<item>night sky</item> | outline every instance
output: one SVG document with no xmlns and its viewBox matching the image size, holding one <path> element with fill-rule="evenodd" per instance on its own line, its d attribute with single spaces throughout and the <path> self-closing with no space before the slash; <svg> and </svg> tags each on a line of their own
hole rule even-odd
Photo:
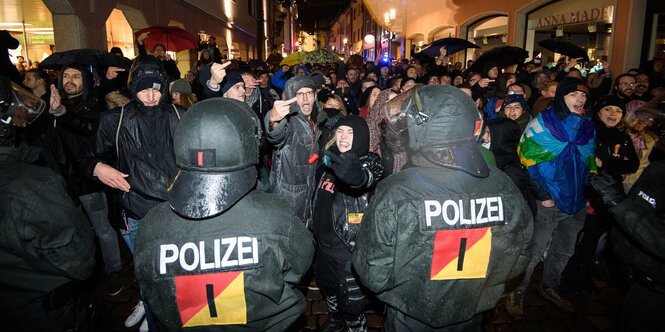
<svg viewBox="0 0 665 332">
<path fill-rule="evenodd" d="M 322 29 L 327 30 L 331 23 L 343 9 L 345 9 L 350 0 L 297 0 L 299 12 L 299 20 L 302 25 L 302 29 L 308 32 L 312 32 L 316 29 Z"/>
</svg>

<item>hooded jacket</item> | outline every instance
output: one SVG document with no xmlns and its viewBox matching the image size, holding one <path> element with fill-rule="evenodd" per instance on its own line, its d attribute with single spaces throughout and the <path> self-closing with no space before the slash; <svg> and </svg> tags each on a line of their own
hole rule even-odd
<svg viewBox="0 0 665 332">
<path fill-rule="evenodd" d="M 130 191 L 122 193 L 121 202 L 128 216 L 139 220 L 153 207 L 167 199 L 166 189 L 168 181 L 177 172 L 172 141 L 175 128 L 180 116 L 185 110 L 181 107 L 167 103 L 169 96 L 167 83 L 160 62 L 152 56 L 142 55 L 135 60 L 130 73 L 129 86 L 132 102 L 123 107 L 102 114 L 97 132 L 89 148 L 82 156 L 87 175 L 93 176 L 94 168 L 98 162 L 113 165 L 118 171 L 130 175 L 126 179 L 131 187 Z M 144 106 L 137 96 L 139 87 L 144 80 L 158 85 L 161 96 L 158 105 L 150 107 Z"/>
<path fill-rule="evenodd" d="M 81 95 L 71 98 L 61 93 L 61 103 L 65 110 L 64 114 L 52 118 L 52 123 L 40 136 L 39 144 L 43 149 L 42 156 L 47 162 L 50 168 L 54 169 L 66 179 L 68 186 L 68 190 L 74 199 L 78 196 L 100 191 L 103 189 L 97 181 L 92 181 L 83 175 L 83 171 L 77 157 L 85 148 L 93 137 L 97 129 L 100 115 L 104 107 L 100 104 L 93 87 L 91 73 L 80 65 L 70 64 L 63 67 L 60 74 L 59 91 L 63 91 L 62 82 L 62 76 L 66 68 L 71 68 L 81 72 L 83 91 Z"/>
<path fill-rule="evenodd" d="M 274 145 L 270 178 L 270 186 L 272 191 L 285 199 L 295 208 L 297 216 L 304 221 L 309 217 L 308 205 L 316 183 L 315 175 L 318 159 L 319 146 L 318 141 L 322 131 L 315 126 L 314 121 L 303 114 L 297 102 L 290 104 L 290 114 L 283 118 L 274 128 L 270 129 L 270 117 L 272 110 L 267 113 L 264 119 L 264 125 L 267 130 L 267 141 Z M 285 100 L 294 98 L 298 90 L 308 87 L 316 91 L 314 84 L 307 76 L 297 76 L 289 79 L 284 89 Z M 316 103 L 313 99 L 311 116 L 315 114 Z"/>
</svg>

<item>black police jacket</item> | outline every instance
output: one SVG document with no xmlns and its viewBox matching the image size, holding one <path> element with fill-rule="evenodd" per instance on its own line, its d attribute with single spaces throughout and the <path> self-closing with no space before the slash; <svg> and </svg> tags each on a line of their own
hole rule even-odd
<svg viewBox="0 0 665 332">
<path fill-rule="evenodd" d="M 284 331 L 305 312 L 306 304 L 304 296 L 295 286 L 310 266 L 314 251 L 311 236 L 286 202 L 275 195 L 257 191 L 252 191 L 223 213 L 214 217 L 200 220 L 184 219 L 171 210 L 168 203 L 161 204 L 149 212 L 139 225 L 134 256 L 136 277 L 143 290 L 143 295 L 162 331 L 192 330 L 197 331 L 217 330 L 230 331 Z"/>
<path fill-rule="evenodd" d="M 84 280 L 91 274 L 95 264 L 94 253 L 95 249 L 94 234 L 81 210 L 75 206 L 65 189 L 65 181 L 48 168 L 31 165 L 37 159 L 39 152 L 37 148 L 31 147 L 14 148 L 0 147 L 0 238 L 0 299 L 0 313 L 4 313 L 45 295 L 58 287 L 73 281 Z"/>
<path fill-rule="evenodd" d="M 81 155 L 87 175 L 92 176 L 96 163 L 101 162 L 113 166 L 119 171 L 129 175 L 126 179 L 131 188 L 129 192 L 122 192 L 121 202 L 128 215 L 133 218 L 140 219 L 153 207 L 167 199 L 166 191 L 168 182 L 177 172 L 173 147 L 173 135 L 180 116 L 185 110 L 181 107 L 163 103 L 153 107 L 138 106 L 136 102 L 131 102 L 123 108 L 118 108 L 102 114 L 98 130 L 89 148 Z"/>
<path fill-rule="evenodd" d="M 665 202 L 665 190 L 662 185 L 665 181 L 665 161 L 659 161 L 649 165 L 627 194 L 627 198 L 609 211 L 615 216 L 617 225 L 611 237 L 614 254 L 630 281 L 639 283 L 665 293 L 665 242 L 663 238 L 665 234 L 665 210 L 663 206 Z"/>
<path fill-rule="evenodd" d="M 524 271 L 530 259 L 530 243 L 533 231 L 532 215 L 521 194 L 509 177 L 494 167 L 490 167 L 490 175 L 485 178 L 477 178 L 460 171 L 439 167 L 415 167 L 403 170 L 381 181 L 378 185 L 363 218 L 362 225 L 357 235 L 353 256 L 353 265 L 361 283 L 375 293 L 377 298 L 394 308 L 432 327 L 440 327 L 467 320 L 476 314 L 493 308 L 504 292 L 506 282 Z"/>
</svg>

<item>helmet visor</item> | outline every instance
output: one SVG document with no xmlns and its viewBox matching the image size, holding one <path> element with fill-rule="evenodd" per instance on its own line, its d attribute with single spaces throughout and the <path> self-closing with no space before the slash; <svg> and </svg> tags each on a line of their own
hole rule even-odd
<svg viewBox="0 0 665 332">
<path fill-rule="evenodd" d="M 24 127 L 34 121 L 44 110 L 46 106 L 46 102 L 42 99 L 29 92 L 12 81 L 12 90 L 11 90 L 14 100 L 10 106 L 8 114 L 12 117 L 11 122 L 18 127 Z"/>
</svg>

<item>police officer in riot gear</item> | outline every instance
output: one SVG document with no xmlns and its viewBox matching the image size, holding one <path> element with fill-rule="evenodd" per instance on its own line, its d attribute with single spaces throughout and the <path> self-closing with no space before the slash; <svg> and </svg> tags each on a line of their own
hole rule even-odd
<svg viewBox="0 0 665 332">
<path fill-rule="evenodd" d="M 493 308 L 503 293 L 506 281 L 520 274 L 528 264 L 530 242 L 533 228 L 531 213 L 520 192 L 507 175 L 485 163 L 475 141 L 482 125 L 482 120 L 472 99 L 458 88 L 444 85 L 429 85 L 394 99 L 386 107 L 390 130 L 408 133 L 408 145 L 414 167 L 405 169 L 383 180 L 378 185 L 373 199 L 365 212 L 362 226 L 357 236 L 353 264 L 361 282 L 388 305 L 385 327 L 387 331 L 437 331 L 453 329 L 481 330 L 482 312 Z"/>
<path fill-rule="evenodd" d="M 79 282 L 91 276 L 95 264 L 94 253 L 95 249 L 94 236 L 85 217 L 68 195 L 64 179 L 50 169 L 34 165 L 40 155 L 37 147 L 15 144 L 16 127 L 25 127 L 43 112 L 45 104 L 42 100 L 12 83 L 6 77 L 0 77 L 0 238 L 0 319 L 4 331 L 64 331 L 89 322 L 76 321 L 77 312 L 74 303 L 83 303 L 85 288 Z"/>
<path fill-rule="evenodd" d="M 288 204 L 277 196 L 255 190 L 259 149 L 260 123 L 250 108 L 241 102 L 224 98 L 213 98 L 195 104 L 182 118 L 175 131 L 174 147 L 178 172 L 168 188 L 168 201 L 157 206 L 148 213 L 140 225 L 136 241 L 135 262 L 137 279 L 143 290 L 143 295 L 153 312 L 158 326 L 164 330 L 206 329 L 280 331 L 289 327 L 306 309 L 305 297 L 294 286 L 310 266 L 314 252 L 310 234 L 304 227 Z"/>
</svg>

